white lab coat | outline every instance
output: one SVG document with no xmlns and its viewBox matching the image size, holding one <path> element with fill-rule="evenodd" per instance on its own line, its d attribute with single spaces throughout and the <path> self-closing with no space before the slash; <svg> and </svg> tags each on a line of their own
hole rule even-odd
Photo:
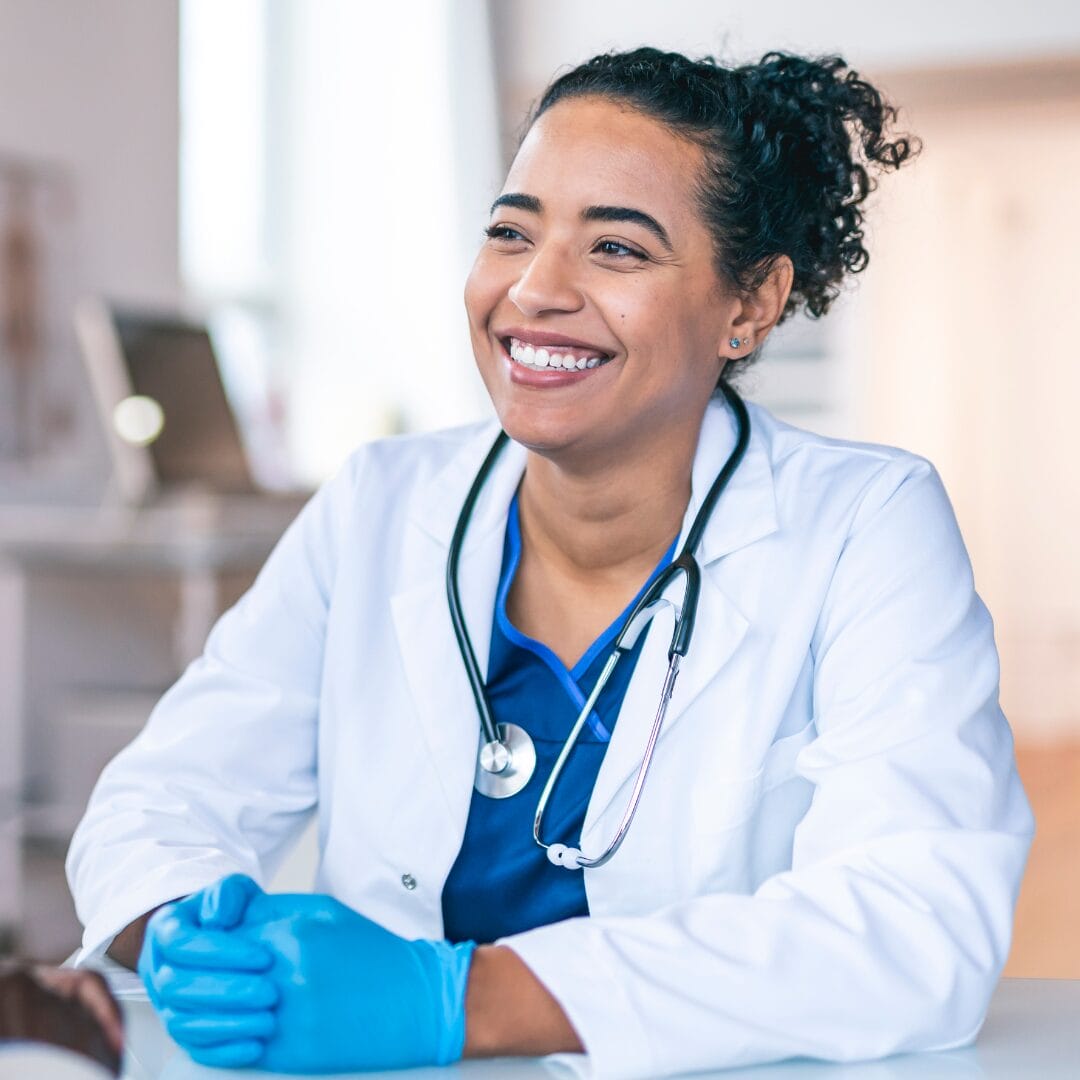
<svg viewBox="0 0 1080 1080">
<path fill-rule="evenodd" d="M 896 449 L 831 441 L 787 426 L 753 405 L 749 449 L 708 525 L 698 556 L 703 570 L 697 625 L 633 827 L 610 864 L 584 873 L 591 914 L 506 939 L 559 1001 L 589 1051 L 574 1066 L 605 1078 L 644 1077 L 808 1055 L 840 1061 L 963 1044 L 975 1037 L 1008 950 L 1013 908 L 1034 824 L 1015 769 L 1010 731 L 997 703 L 998 667 L 989 615 L 973 590 L 971 569 L 943 487 L 929 463 Z M 448 618 L 444 578 L 448 543 L 463 497 L 496 431 L 491 424 L 367 445 L 316 495 L 284 537 L 251 590 L 214 628 L 203 654 L 163 698 L 140 737 L 104 771 L 70 849 L 69 877 L 91 953 L 140 913 L 238 870 L 265 882 L 311 812 L 317 809 L 321 858 L 316 885 L 403 936 L 441 936 L 440 892 L 463 839 L 478 743 L 478 719 Z M 607 844 L 623 812 L 664 678 L 671 613 L 658 616 L 644 646 L 588 807 L 582 846 L 587 855 Z M 474 509 L 461 564 L 462 601 L 481 669 L 485 669 L 508 503 L 525 466 L 523 449 L 508 446 Z M 687 525 L 734 441 L 732 418 L 719 400 L 707 412 L 694 465 Z"/>
</svg>

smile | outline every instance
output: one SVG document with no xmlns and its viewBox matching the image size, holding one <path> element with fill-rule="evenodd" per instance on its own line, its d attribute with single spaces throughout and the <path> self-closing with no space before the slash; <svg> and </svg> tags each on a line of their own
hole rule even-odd
<svg viewBox="0 0 1080 1080">
<path fill-rule="evenodd" d="M 594 368 L 609 361 L 611 357 L 597 351 L 565 346 L 537 346 L 512 337 L 508 341 L 508 353 L 515 363 L 534 370 L 582 370 Z"/>
</svg>

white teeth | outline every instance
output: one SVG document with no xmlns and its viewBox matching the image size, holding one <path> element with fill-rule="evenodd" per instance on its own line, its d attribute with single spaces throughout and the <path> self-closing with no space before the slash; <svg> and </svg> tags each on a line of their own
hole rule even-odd
<svg viewBox="0 0 1080 1080">
<path fill-rule="evenodd" d="M 589 357 L 576 357 L 570 354 L 563 354 L 525 344 L 516 339 L 510 339 L 510 355 L 513 360 L 524 365 L 539 369 L 549 368 L 559 370 L 582 370 L 595 367 L 602 363 L 604 358 L 599 356 Z"/>
</svg>

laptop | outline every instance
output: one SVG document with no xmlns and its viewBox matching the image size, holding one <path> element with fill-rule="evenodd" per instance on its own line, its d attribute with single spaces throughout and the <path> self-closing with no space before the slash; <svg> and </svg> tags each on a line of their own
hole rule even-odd
<svg viewBox="0 0 1080 1080">
<path fill-rule="evenodd" d="M 165 495 L 193 492 L 225 496 L 259 495 L 238 425 L 227 396 L 207 325 L 173 313 L 126 308 L 97 301 L 86 301 L 78 306 L 75 322 L 79 341 L 112 459 L 116 494 L 128 505 L 145 505 Z"/>
</svg>

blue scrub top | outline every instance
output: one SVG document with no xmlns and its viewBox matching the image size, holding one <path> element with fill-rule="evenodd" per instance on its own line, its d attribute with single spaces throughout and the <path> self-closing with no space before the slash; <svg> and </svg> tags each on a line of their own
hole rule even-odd
<svg viewBox="0 0 1080 1080">
<path fill-rule="evenodd" d="M 516 723 L 533 737 L 538 764 L 526 788 L 508 799 L 495 799 L 473 792 L 463 844 L 442 892 L 444 931 L 447 940 L 489 943 L 501 937 L 589 913 L 582 871 L 554 866 L 531 836 L 537 802 L 556 759 L 611 650 L 614 639 L 637 599 L 605 630 L 570 671 L 547 646 L 519 632 L 509 621 L 505 603 L 522 554 L 517 495 L 510 505 L 493 622 L 486 694 L 495 723 Z M 549 802 L 543 824 L 544 841 L 578 845 L 590 796 L 646 633 L 642 633 L 633 649 L 621 659 L 581 733 Z M 637 596 L 673 558 L 676 539 Z"/>
</svg>

